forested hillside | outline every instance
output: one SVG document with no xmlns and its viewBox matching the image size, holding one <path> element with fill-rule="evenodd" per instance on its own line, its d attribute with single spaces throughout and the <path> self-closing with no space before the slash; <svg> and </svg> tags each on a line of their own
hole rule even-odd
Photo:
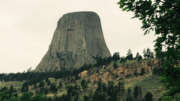
<svg viewBox="0 0 180 101">
<path fill-rule="evenodd" d="M 53 72 L 39 72 L 29 71 L 22 73 L 0 74 L 0 89 L 1 87 L 0 97 L 1 101 L 5 101 L 11 99 L 10 101 L 24 101 L 25 97 L 27 101 L 86 101 L 138 101 L 136 100 L 143 101 L 157 101 L 162 95 L 165 90 L 160 80 L 159 73 L 161 72 L 161 68 L 159 67 L 158 62 L 154 57 L 152 52 L 148 49 L 144 51 L 144 55 L 142 57 L 138 52 L 134 58 L 131 51 L 129 50 L 126 57 L 120 57 L 119 53 L 115 53 L 112 57 L 104 58 L 104 59 L 96 57 L 95 58 L 97 62 L 93 65 L 85 65 L 78 69 L 64 69 L 63 71 Z"/>
</svg>

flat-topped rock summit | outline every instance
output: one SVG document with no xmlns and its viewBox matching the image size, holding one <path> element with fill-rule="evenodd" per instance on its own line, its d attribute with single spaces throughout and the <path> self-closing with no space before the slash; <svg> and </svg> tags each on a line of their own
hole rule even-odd
<svg viewBox="0 0 180 101">
<path fill-rule="evenodd" d="M 64 69 L 64 68 L 69 69 L 74 68 L 78 68 L 86 64 L 91 64 L 95 63 L 95 61 L 93 57 L 100 57 L 105 58 L 103 57 L 108 57 L 111 55 L 106 45 L 103 34 L 100 19 L 98 15 L 96 13 L 92 12 L 72 12 L 74 13 L 70 13 L 63 15 L 63 16 L 58 22 L 57 28 L 56 29 L 51 43 L 47 52 L 39 64 L 36 69 L 36 71 L 44 72 L 57 71 Z"/>
</svg>

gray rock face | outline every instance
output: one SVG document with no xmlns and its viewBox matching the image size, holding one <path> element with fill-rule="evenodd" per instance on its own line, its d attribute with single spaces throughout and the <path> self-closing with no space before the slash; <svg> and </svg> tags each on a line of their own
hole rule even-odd
<svg viewBox="0 0 180 101">
<path fill-rule="evenodd" d="M 47 71 L 57 71 L 61 70 L 65 68 L 78 68 L 85 64 L 92 64 L 96 61 L 92 58 L 95 57 L 108 57 L 111 55 L 105 43 L 104 39 L 101 25 L 99 16 L 96 13 L 92 12 L 75 12 L 73 13 L 69 13 L 64 15 L 59 21 L 51 43 L 48 51 L 41 61 L 39 65 L 37 66 L 36 71 L 46 72 Z"/>
</svg>

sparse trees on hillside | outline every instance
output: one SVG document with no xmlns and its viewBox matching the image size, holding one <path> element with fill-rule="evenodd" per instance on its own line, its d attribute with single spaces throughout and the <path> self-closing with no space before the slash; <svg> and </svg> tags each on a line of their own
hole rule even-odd
<svg viewBox="0 0 180 101">
<path fill-rule="evenodd" d="M 131 88 L 130 90 L 129 88 L 127 93 L 126 94 L 124 82 L 120 81 L 116 84 L 115 82 L 110 81 L 107 83 L 102 82 L 102 80 L 99 80 L 97 86 L 96 90 L 95 88 L 95 93 L 94 91 L 90 92 L 85 89 L 87 88 L 82 87 L 78 84 L 75 84 L 67 86 L 66 91 L 67 89 L 67 93 L 66 94 L 62 96 L 58 96 L 54 95 L 53 97 L 49 98 L 46 97 L 47 92 L 43 91 L 46 90 L 44 89 L 49 90 L 45 88 L 41 88 L 40 92 L 35 92 L 35 96 L 33 93 L 30 93 L 33 91 L 21 92 L 22 94 L 23 95 L 19 96 L 18 91 L 15 91 L 11 94 L 10 92 L 12 88 L 4 88 L 0 89 L 0 101 L 152 101 L 153 96 L 152 95 L 151 93 L 147 93 L 144 97 L 144 99 L 143 100 L 141 89 L 141 87 L 137 86 L 134 89 L 134 96 L 132 96 Z M 84 79 L 81 83 L 81 85 L 86 85 L 86 81 Z M 55 95 L 58 92 L 54 92 Z M 52 89 L 56 88 L 54 84 L 54 88 Z M 83 81 L 84 83 L 84 84 L 82 83 Z M 49 87 L 51 88 L 53 87 Z"/>
</svg>

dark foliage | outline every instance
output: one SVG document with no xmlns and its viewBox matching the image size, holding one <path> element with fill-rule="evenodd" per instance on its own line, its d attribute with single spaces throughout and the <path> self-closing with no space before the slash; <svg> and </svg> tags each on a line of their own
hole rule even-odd
<svg viewBox="0 0 180 101">
<path fill-rule="evenodd" d="M 159 60 L 161 65 L 163 68 L 163 72 L 162 77 L 163 75 L 163 81 L 166 87 L 166 88 L 170 91 L 166 94 L 171 96 L 178 92 L 180 92 L 180 45 L 180 12 L 179 14 L 180 8 L 180 0 L 121 0 L 119 1 L 120 9 L 121 7 L 123 11 L 130 11 L 134 12 L 134 18 L 137 18 L 142 21 L 142 27 L 141 27 L 145 32 L 147 35 L 150 31 L 154 31 L 157 37 L 155 41 L 155 46 L 156 56 Z M 150 55 L 147 49 L 145 56 L 145 57 L 149 57 Z"/>
</svg>

